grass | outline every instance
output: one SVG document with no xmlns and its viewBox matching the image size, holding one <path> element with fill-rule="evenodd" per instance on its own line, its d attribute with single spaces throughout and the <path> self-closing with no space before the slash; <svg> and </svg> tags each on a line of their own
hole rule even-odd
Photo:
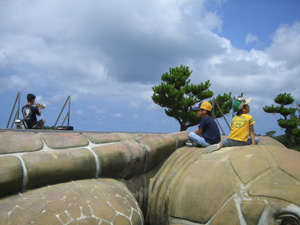
<svg viewBox="0 0 300 225">
<path fill-rule="evenodd" d="M 296 146 L 294 147 L 290 148 L 292 149 L 300 152 L 300 146 Z"/>
</svg>

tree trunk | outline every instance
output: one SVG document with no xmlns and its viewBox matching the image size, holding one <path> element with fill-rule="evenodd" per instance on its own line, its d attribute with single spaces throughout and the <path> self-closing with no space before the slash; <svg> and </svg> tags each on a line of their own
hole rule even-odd
<svg viewBox="0 0 300 225">
<path fill-rule="evenodd" d="M 185 124 L 180 123 L 180 131 L 186 131 L 187 128 Z"/>
</svg>

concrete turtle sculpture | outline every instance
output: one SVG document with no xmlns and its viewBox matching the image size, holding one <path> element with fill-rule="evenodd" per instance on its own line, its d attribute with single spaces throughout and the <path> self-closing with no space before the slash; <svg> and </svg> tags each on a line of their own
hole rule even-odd
<svg viewBox="0 0 300 225">
<path fill-rule="evenodd" d="M 89 179 L 87 180 L 81 180 L 53 185 L 31 190 L 4 198 L 0 202 L 0 224 L 20 225 L 25 224 L 51 225 L 66 224 L 72 225 L 81 224 L 99 224 L 103 225 L 120 224 L 129 224 L 142 225 L 144 222 L 143 214 L 136 200 L 123 183 L 114 179 Z"/>
<path fill-rule="evenodd" d="M 27 130 L 23 131 L 7 130 L 0 130 L 0 224 L 28 224 L 49 225 L 66 224 L 70 225 L 77 224 L 93 224 L 110 225 L 114 224 L 131 225 L 140 225 L 145 223 L 142 209 L 146 208 L 148 176 L 167 157 L 179 147 L 183 145 L 186 139 L 186 134 L 182 133 L 166 134 L 126 133 L 66 132 L 37 131 Z"/>
<path fill-rule="evenodd" d="M 225 148 L 210 154 L 205 154 L 204 149 L 183 147 L 187 137 L 187 132 L 168 134 L 51 132 L 20 132 L 2 131 L 0 135 L 0 224 L 116 224 L 147 225 L 182 224 L 190 225 L 201 224 L 278 224 L 282 225 L 293 224 L 300 224 L 300 153 L 286 148 L 271 138 L 262 137 L 258 146 L 250 146 Z"/>
<path fill-rule="evenodd" d="M 171 155 L 157 174 L 150 182 L 150 188 L 147 221 L 151 224 L 165 224 L 174 225 L 182 224 L 189 225 L 204 224 L 217 225 L 222 224 L 263 225 L 268 224 L 285 225 L 300 224 L 300 152 L 289 150 L 271 139 L 261 138 L 261 144 L 256 146 L 232 147 L 223 149 L 210 154 L 205 154 L 204 150 L 184 147 L 179 149 Z"/>
</svg>

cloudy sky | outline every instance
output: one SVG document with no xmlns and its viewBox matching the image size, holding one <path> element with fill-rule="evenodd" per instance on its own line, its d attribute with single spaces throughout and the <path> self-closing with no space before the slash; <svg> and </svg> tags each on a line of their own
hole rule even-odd
<svg viewBox="0 0 300 225">
<path fill-rule="evenodd" d="M 233 97 L 243 92 L 245 98 L 252 97 L 251 114 L 256 121 L 255 128 L 256 133 L 263 134 L 273 129 L 279 134 L 284 132 L 277 126 L 277 120 L 281 116 L 264 113 L 262 106 L 274 104 L 273 99 L 280 93 L 291 93 L 297 103 L 300 103 L 300 0 L 123 0 L 31 0 L 0 0 L 0 98 L 1 102 L 0 119 L 0 128 L 6 127 L 17 93 L 21 91 L 21 105 L 26 104 L 26 94 L 35 93 L 38 102 L 46 104 L 46 108 L 42 112 L 42 117 L 46 119 L 46 125 L 53 126 L 68 96 L 71 96 L 71 107 L 70 124 L 75 130 L 108 132 L 113 131 L 136 132 L 179 132 L 179 125 L 176 120 L 165 115 L 164 109 L 154 104 L 152 100 L 152 87 L 161 84 L 161 75 L 173 67 L 184 65 L 192 69 L 191 82 L 196 84 L 210 80 L 211 88 L 215 95 L 232 92 Z M 226 135 L 230 131 L 224 127 Z M 61 118 L 67 113 L 66 109 Z"/>
</svg>

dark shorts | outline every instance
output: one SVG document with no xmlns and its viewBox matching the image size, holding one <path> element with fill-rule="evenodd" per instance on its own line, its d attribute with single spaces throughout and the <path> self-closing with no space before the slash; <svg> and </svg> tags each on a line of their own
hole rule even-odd
<svg viewBox="0 0 300 225">
<path fill-rule="evenodd" d="M 44 121 L 43 120 L 39 120 L 31 129 L 42 129 L 44 126 Z"/>
</svg>

